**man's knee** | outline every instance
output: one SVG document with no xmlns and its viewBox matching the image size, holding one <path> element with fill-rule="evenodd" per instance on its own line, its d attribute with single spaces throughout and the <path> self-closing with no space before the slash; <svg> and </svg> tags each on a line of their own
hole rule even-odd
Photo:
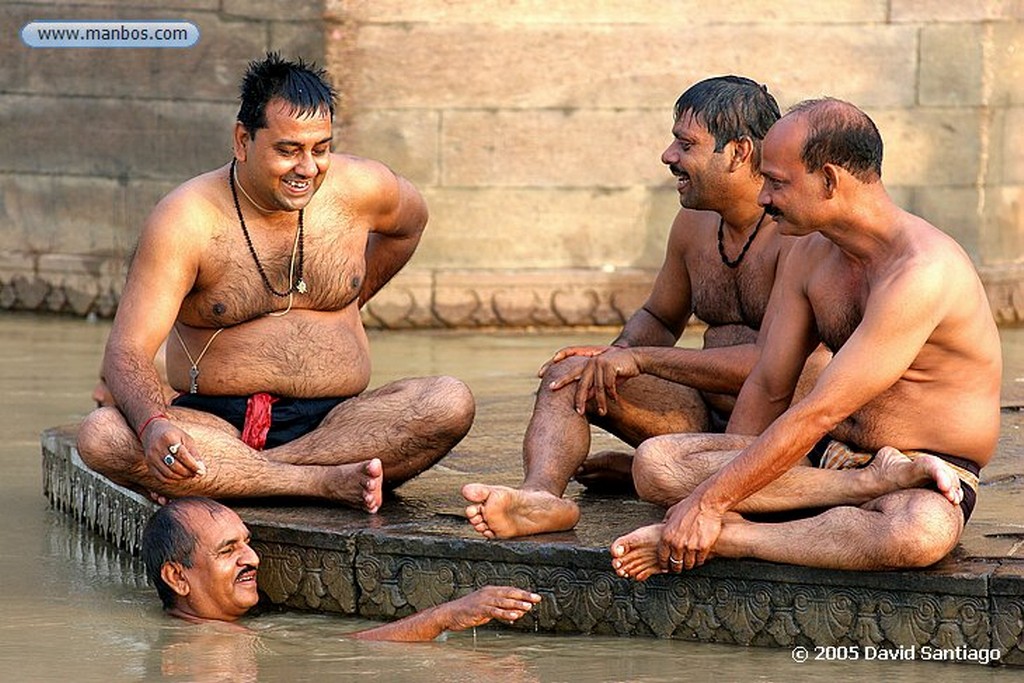
<svg viewBox="0 0 1024 683">
<path fill-rule="evenodd" d="M 635 488 L 640 498 L 646 501 L 669 506 L 678 500 L 678 453 L 667 437 L 654 437 L 643 442 L 637 449 L 633 458 L 632 473 Z"/>
<path fill-rule="evenodd" d="M 79 455 L 88 467 L 98 471 L 104 470 L 109 459 L 105 456 L 111 452 L 115 445 L 123 441 L 124 421 L 117 409 L 110 407 L 103 407 L 95 410 L 88 414 L 79 426 L 76 438 L 76 444 Z"/>
<path fill-rule="evenodd" d="M 440 408 L 443 422 L 448 425 L 448 431 L 450 431 L 461 439 L 469 431 L 475 417 L 475 399 L 468 385 L 454 377 L 446 376 L 433 377 L 434 385 L 433 393 L 443 399 Z"/>
<path fill-rule="evenodd" d="M 959 540 L 962 530 L 962 514 L 958 506 L 953 506 L 939 494 L 930 490 L 917 489 L 903 492 L 909 500 L 902 508 L 891 511 L 892 519 L 886 530 L 886 541 L 882 546 L 890 548 L 891 565 L 898 568 L 921 568 L 931 566 L 945 557 L 953 550 Z"/>
</svg>

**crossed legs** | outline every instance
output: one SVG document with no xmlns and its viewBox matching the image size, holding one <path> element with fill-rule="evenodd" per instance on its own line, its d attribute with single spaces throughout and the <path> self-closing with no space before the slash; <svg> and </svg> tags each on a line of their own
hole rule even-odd
<svg viewBox="0 0 1024 683">
<path fill-rule="evenodd" d="M 912 460 L 893 448 L 882 448 L 869 466 L 858 470 L 826 470 L 799 465 L 741 503 L 724 518 L 721 533 L 712 551 L 712 556 L 753 558 L 825 568 L 865 570 L 929 566 L 949 553 L 955 545 L 963 529 L 963 518 L 958 503 L 962 496 L 958 477 L 940 458 L 924 454 Z M 641 497 L 665 505 L 675 504 L 735 456 L 750 438 L 727 435 L 677 435 L 648 441 L 639 449 L 633 471 Z M 620 575 L 642 580 L 667 570 L 662 524 L 644 526 L 614 541 L 611 550 L 613 566 Z M 788 522 L 756 523 L 743 518 L 740 514 L 785 511 L 828 507 L 823 513 Z M 920 487 L 934 484 L 938 491 Z"/>
<path fill-rule="evenodd" d="M 396 486 L 430 467 L 460 441 L 470 429 L 475 409 L 472 395 L 466 385 L 448 376 L 400 380 L 350 399 L 336 406 L 314 431 L 287 444 L 264 451 L 254 451 L 240 440 L 238 430 L 220 418 L 191 409 L 169 408 L 168 415 L 192 437 L 200 451 L 197 455 L 206 465 L 206 474 L 169 485 L 151 475 L 143 458 L 139 442 L 116 408 L 100 408 L 89 415 L 79 428 L 78 451 L 88 466 L 120 484 L 166 496 L 202 495 L 215 498 L 234 498 L 280 496 L 311 496 L 373 511 L 380 506 L 383 488 Z"/>
</svg>

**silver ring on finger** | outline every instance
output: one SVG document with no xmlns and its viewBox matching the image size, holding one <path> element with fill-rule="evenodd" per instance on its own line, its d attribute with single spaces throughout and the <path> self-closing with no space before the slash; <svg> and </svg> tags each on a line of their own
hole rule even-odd
<svg viewBox="0 0 1024 683">
<path fill-rule="evenodd" d="M 168 449 L 169 454 L 173 456 L 176 455 L 182 445 L 180 441 L 169 446 Z"/>
<path fill-rule="evenodd" d="M 164 456 L 163 461 L 167 467 L 171 467 L 175 464 L 176 460 L 174 456 L 170 453 Z"/>
<path fill-rule="evenodd" d="M 684 561 L 670 556 L 669 560 L 672 565 L 676 566 L 680 566 L 680 567 L 684 565 Z"/>
</svg>

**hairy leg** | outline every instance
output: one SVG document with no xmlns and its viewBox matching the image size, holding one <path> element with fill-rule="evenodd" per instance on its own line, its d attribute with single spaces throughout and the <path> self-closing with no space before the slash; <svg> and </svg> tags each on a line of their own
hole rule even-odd
<svg viewBox="0 0 1024 683">
<path fill-rule="evenodd" d="M 859 505 L 885 494 L 902 489 L 934 485 L 952 502 L 958 503 L 962 496 L 959 479 L 941 459 L 931 455 L 921 455 L 912 460 L 896 449 L 886 447 L 879 450 L 871 464 L 864 468 L 837 471 L 797 465 L 776 480 L 736 506 L 735 511 L 742 513 L 765 513 L 848 505 Z M 672 435 L 649 440 L 638 449 L 633 471 L 638 493 L 642 499 L 666 506 L 672 505 L 686 497 L 699 485 L 729 463 L 754 438 L 736 435 L 699 434 L 695 435 Z"/>
<path fill-rule="evenodd" d="M 219 418 L 188 409 L 173 408 L 168 411 L 173 421 L 193 438 L 199 451 L 196 455 L 206 463 L 206 474 L 169 484 L 154 477 L 142 457 L 141 446 L 118 410 L 104 407 L 91 413 L 81 425 L 78 435 L 78 450 L 85 463 L 91 468 L 119 484 L 169 497 L 200 495 L 215 498 L 234 498 L 284 496 L 305 496 L 325 499 L 374 512 L 381 504 L 383 473 L 378 459 L 336 466 L 299 466 L 271 461 L 262 454 L 251 449 L 239 440 L 237 430 Z"/>
<path fill-rule="evenodd" d="M 524 480 L 519 489 L 475 483 L 463 487 L 463 496 L 472 504 L 466 507 L 466 516 L 475 529 L 489 538 L 504 538 L 569 529 L 578 522 L 579 512 L 575 503 L 561 498 L 570 479 L 586 458 L 590 445 L 590 422 L 597 424 L 632 444 L 637 444 L 650 435 L 706 427 L 707 412 L 702 400 L 694 390 L 650 377 L 640 377 L 629 380 L 619 388 L 619 401 L 609 403 L 609 413 L 599 419 L 589 405 L 587 415 L 580 415 L 574 410 L 571 386 L 553 392 L 549 385 L 587 360 L 582 358 L 569 358 L 548 368 L 539 388 L 533 413 L 523 442 Z"/>
<path fill-rule="evenodd" d="M 469 432 L 475 413 L 475 403 L 469 388 L 459 380 L 449 377 L 429 377 L 399 380 L 347 400 L 333 409 L 316 430 L 287 444 L 265 451 L 266 457 L 277 462 L 305 465 L 319 465 L 353 463 L 377 457 L 383 463 L 386 486 L 393 487 L 423 472 L 447 454 Z"/>
<path fill-rule="evenodd" d="M 815 516 L 782 523 L 757 523 L 748 521 L 735 513 L 728 513 L 723 520 L 722 530 L 710 556 L 737 558 L 753 558 L 776 562 L 831 569 L 878 570 L 927 567 L 945 557 L 957 543 L 963 530 L 963 518 L 960 508 L 935 491 L 917 488 L 888 493 L 861 506 L 836 506 Z M 656 524 L 639 528 L 617 539 L 611 546 L 612 566 L 620 576 L 642 580 L 671 569 L 661 565 L 658 553 L 663 524 Z"/>
</svg>

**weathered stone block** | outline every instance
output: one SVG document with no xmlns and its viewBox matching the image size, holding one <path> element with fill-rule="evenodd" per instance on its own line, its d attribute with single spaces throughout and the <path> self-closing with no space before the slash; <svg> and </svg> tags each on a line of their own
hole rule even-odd
<svg viewBox="0 0 1024 683">
<path fill-rule="evenodd" d="M 935 22 L 940 21 L 953 22 L 982 21 L 1024 17 L 1024 10 L 1016 0 L 973 0 L 969 2 L 948 2 L 944 0 L 891 0 L 891 20 L 895 22 Z"/>
<path fill-rule="evenodd" d="M 984 29 L 979 25 L 950 24 L 927 25 L 921 29 L 921 57 L 919 81 L 920 103 L 925 106 L 975 106 L 983 104 L 983 78 L 985 73 L 983 36 Z"/>
<path fill-rule="evenodd" d="M 1024 105 L 1024 51 L 1020 48 L 1024 43 L 1024 22 L 997 24 L 991 27 L 991 47 L 992 51 L 991 64 L 991 85 L 992 89 L 991 104 L 997 106 Z M 1024 19 L 1024 3 L 1019 3 L 1018 18 Z"/>
<path fill-rule="evenodd" d="M 127 179 L 178 179 L 187 178 L 225 163 L 230 157 L 230 138 L 236 110 L 232 104 L 193 102 L 187 108 L 175 102 L 24 96 L 10 95 L 0 101 L 0 171 L 37 173 L 40 169 L 50 169 L 68 174 Z M 89 134 L 83 136 L 79 124 L 89 120 Z M 32 155 L 20 153 L 24 149 L 33 149 Z M 67 154 L 68 149 L 77 150 L 74 155 Z"/>
<path fill-rule="evenodd" d="M 180 98 L 233 102 L 237 96 L 237 86 L 248 60 L 261 55 L 267 46 L 266 33 L 260 23 L 223 19 L 218 13 L 184 9 L 170 17 L 166 7 L 120 7 L 112 14 L 108 1 L 105 7 L 74 7 L 66 3 L 48 3 L 46 7 L 15 4 L 0 15 L 0 29 L 13 38 L 0 43 L 0 91 L 48 96 L 81 95 L 99 97 Z M 200 41 L 190 48 L 121 50 L 113 49 L 27 49 L 20 39 L 20 30 L 30 20 L 62 20 L 74 21 L 119 19 L 150 20 L 180 19 L 190 21 L 199 28 Z M 95 123 L 93 119 L 69 119 L 69 127 L 77 133 L 83 120 Z M 121 58 L 128 54 L 134 55 L 131 59 Z M 69 59 L 73 59 L 73 68 L 69 68 Z"/>
<path fill-rule="evenodd" d="M 980 210 L 981 192 L 976 187 L 947 187 L 925 186 L 914 189 L 913 202 L 907 209 L 920 216 L 953 237 L 968 253 L 976 262 L 980 260 L 979 242 L 983 216 Z"/>
<path fill-rule="evenodd" d="M 108 252 L 117 250 L 116 238 L 117 228 L 124 223 L 125 194 L 123 185 L 114 180 L 85 177 L 2 173 L 0 177 L 0 223 L 10 227 L 0 233 L 0 249 L 21 250 L 42 253 L 54 252 L 75 253 Z"/>
<path fill-rule="evenodd" d="M 316 62 L 319 66 L 324 67 L 325 43 L 324 26 L 318 21 L 293 22 L 289 21 L 275 21 L 268 25 L 270 37 L 268 49 L 278 51 L 286 58 L 296 58 L 300 57 L 307 62 Z M 275 7 L 287 8 L 291 5 L 272 2 Z M 256 59 L 263 55 L 255 54 L 249 59 Z M 242 76 L 239 71 L 239 81 Z"/>
<path fill-rule="evenodd" d="M 439 184 L 441 153 L 439 138 L 441 112 L 427 110 L 368 110 L 358 112 L 351 124 L 340 129 L 337 137 L 336 150 L 379 160 L 391 167 L 395 172 L 407 178 L 420 187 Z"/>
<path fill-rule="evenodd" d="M 1001 126 L 997 126 L 993 132 L 993 154 L 999 157 L 999 172 L 993 172 L 993 181 L 1013 185 L 1024 185 L 1024 106 L 1006 108 L 1004 119 L 1005 123 Z"/>
<path fill-rule="evenodd" d="M 275 0 L 222 0 L 221 7 L 226 15 L 251 19 L 289 21 L 315 20 L 323 17 L 324 7 L 324 0 L 295 0 L 286 3 L 282 3 Z"/>
<path fill-rule="evenodd" d="M 1019 256 L 1024 248 L 1024 232 L 1021 228 L 1024 224 L 1024 187 L 1020 186 L 987 189 L 985 194 L 984 219 L 979 248 L 981 264 L 1002 264 L 1020 261 Z"/>
<path fill-rule="evenodd" d="M 537 187 L 621 187 L 666 183 L 670 176 L 660 160 L 661 153 L 671 139 L 671 101 L 661 110 L 564 110 L 528 110 L 489 112 L 449 112 L 444 115 L 441 142 L 443 185 L 459 187 L 502 186 Z"/>
<path fill-rule="evenodd" d="M 417 23 L 446 22 L 472 24 L 520 23 L 617 24 L 650 24 L 663 25 L 685 18 L 687 27 L 723 23 L 750 23 L 753 16 L 763 23 L 854 23 L 886 20 L 886 4 L 884 0 L 855 0 L 830 7 L 826 16 L 814 6 L 800 0 L 782 0 L 767 7 L 758 0 L 739 0 L 735 2 L 710 4 L 694 0 L 681 0 L 668 7 L 658 0 L 620 1 L 595 3 L 578 0 L 566 0 L 556 3 L 534 0 L 511 3 L 500 1 L 454 3 L 444 0 L 429 0 L 412 3 L 395 0 L 371 1 L 365 0 L 326 0 L 326 16 L 327 20 L 354 20 L 369 23 Z"/>
<path fill-rule="evenodd" d="M 883 178 L 887 185 L 934 186 L 972 185 L 977 181 L 981 160 L 981 141 L 978 136 L 982 113 L 976 109 L 946 108 L 921 108 L 912 109 L 869 111 L 881 134 L 887 151 L 883 163 Z"/>
<path fill-rule="evenodd" d="M 419 264 L 424 267 L 545 268 L 609 266 L 614 267 L 645 267 L 649 264 L 639 262 L 645 246 L 632 237 L 646 229 L 643 222 L 649 197 L 643 188 L 604 191 L 563 189 L 559 190 L 482 188 L 478 190 L 427 188 L 425 194 L 432 216 L 428 232 L 419 248 Z"/>
<path fill-rule="evenodd" d="M 749 45 L 772 44 L 778 36 L 776 27 L 753 25 L 747 28 L 743 42 L 735 41 L 735 26 L 713 26 L 687 35 L 686 53 L 703 55 L 699 63 L 680 59 L 679 28 L 641 25 L 628 27 L 490 26 L 485 27 L 435 24 L 418 26 L 363 25 L 357 33 L 358 60 L 336 62 L 330 57 L 333 71 L 347 70 L 360 105 L 367 108 L 636 108 L 669 101 L 686 85 L 714 73 L 771 74 L 770 88 L 788 103 L 827 92 L 870 107 L 913 106 L 916 93 L 905 86 L 914 80 L 917 58 L 917 39 L 914 27 L 879 26 L 869 33 L 858 27 L 792 26 L 788 31 L 787 50 L 767 53 L 748 49 Z M 884 82 L 874 76 L 886 72 Z"/>
</svg>

